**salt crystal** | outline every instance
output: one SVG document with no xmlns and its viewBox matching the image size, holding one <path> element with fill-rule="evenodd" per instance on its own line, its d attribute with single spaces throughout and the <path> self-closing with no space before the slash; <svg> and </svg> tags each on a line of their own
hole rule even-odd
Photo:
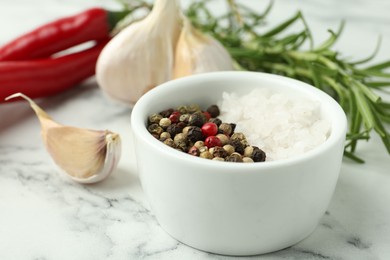
<svg viewBox="0 0 390 260">
<path fill-rule="evenodd" d="M 257 146 L 266 152 L 267 156 L 267 161 L 285 159 L 301 154 L 311 150 L 326 141 L 330 132 L 330 122 L 321 117 L 321 110 L 320 103 L 310 99 L 302 97 L 293 96 L 287 93 L 277 91 L 264 88 L 255 89 L 248 94 L 240 96 L 235 93 L 223 92 L 221 102 L 218 104 L 221 111 L 221 119 L 225 122 L 231 122 L 236 124 L 236 132 L 241 132 L 245 134 L 250 144 Z"/>
</svg>

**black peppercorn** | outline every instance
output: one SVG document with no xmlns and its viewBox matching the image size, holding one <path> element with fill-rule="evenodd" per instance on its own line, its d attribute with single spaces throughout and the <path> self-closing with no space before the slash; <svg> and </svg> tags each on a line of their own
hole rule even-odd
<svg viewBox="0 0 390 260">
<path fill-rule="evenodd" d="M 209 122 L 215 123 L 217 126 L 221 126 L 219 125 L 223 122 L 218 118 L 210 118 Z"/>
<path fill-rule="evenodd" d="M 237 139 L 230 139 L 230 145 L 232 145 L 237 153 L 244 154 L 245 147 L 241 141 Z"/>
<path fill-rule="evenodd" d="M 255 146 L 253 146 L 253 150 L 251 158 L 252 158 L 254 162 L 264 162 L 266 158 L 266 155 L 264 151 L 259 148 Z"/>
<path fill-rule="evenodd" d="M 154 138 L 159 139 L 159 135 L 155 133 L 151 133 L 151 134 Z"/>
<path fill-rule="evenodd" d="M 215 160 L 233 162 L 262 162 L 266 160 L 266 153 L 259 148 L 254 146 L 250 146 L 244 134 L 242 133 L 235 133 L 236 124 L 232 123 L 223 123 L 218 117 L 220 113 L 218 106 L 214 105 L 209 106 L 206 111 L 202 110 L 197 104 L 180 106 L 175 109 L 171 108 L 149 116 L 147 128 L 151 135 L 165 144 L 175 149 L 198 157 Z M 213 145 L 209 147 L 205 145 L 206 133 L 211 132 L 201 128 L 206 124 L 217 125 L 217 131 L 213 130 L 212 135 L 206 138 L 215 138 L 219 145 Z"/>
<path fill-rule="evenodd" d="M 232 130 L 231 134 L 233 134 L 235 130 L 236 126 L 236 124 L 232 123 L 230 123 L 231 128 Z"/>
<path fill-rule="evenodd" d="M 189 125 L 201 127 L 206 122 L 206 118 L 204 114 L 200 112 L 196 112 L 190 115 L 188 123 Z"/>
<path fill-rule="evenodd" d="M 220 111 L 218 106 L 216 105 L 212 105 L 208 107 L 206 111 L 209 113 L 210 113 L 211 117 L 213 117 L 214 118 L 219 116 L 220 115 Z"/>
<path fill-rule="evenodd" d="M 172 137 L 173 137 L 178 134 L 181 133 L 183 128 L 177 124 L 172 124 L 167 127 L 166 132 L 168 132 L 171 136 Z"/>
<path fill-rule="evenodd" d="M 178 122 L 177 124 L 177 128 L 178 126 L 182 131 L 187 125 L 187 124 L 183 122 Z"/>
<path fill-rule="evenodd" d="M 219 157 L 224 158 L 228 156 L 228 155 L 227 151 L 224 148 L 217 146 L 215 148 L 214 146 L 213 155 L 215 157 Z"/>
<path fill-rule="evenodd" d="M 159 114 L 163 117 L 169 118 L 169 117 L 172 113 L 173 111 L 174 113 L 174 109 L 170 108 L 166 110 L 160 112 Z"/>
<path fill-rule="evenodd" d="M 196 126 L 190 126 L 187 133 L 187 137 L 190 142 L 194 143 L 196 142 L 204 139 L 201 128 Z"/>
</svg>

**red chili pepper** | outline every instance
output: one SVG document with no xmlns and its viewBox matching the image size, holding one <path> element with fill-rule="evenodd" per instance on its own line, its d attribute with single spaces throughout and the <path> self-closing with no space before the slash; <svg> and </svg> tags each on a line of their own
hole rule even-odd
<svg viewBox="0 0 390 260">
<path fill-rule="evenodd" d="M 86 50 L 55 58 L 38 59 L 34 60 L 18 61 L 6 61 L 0 62 L 0 102 L 3 102 L 6 97 L 16 92 L 20 92 L 32 98 L 43 97 L 59 93 L 74 86 L 95 73 L 95 65 L 98 57 L 102 49 L 108 41 L 109 37 L 104 40 L 99 42 L 94 46 Z"/>
<path fill-rule="evenodd" d="M 100 8 L 92 8 L 72 16 L 62 18 L 39 27 L 36 29 L 19 37 L 0 48 L 0 61 L 11 60 L 26 60 L 38 58 L 45 58 L 55 53 L 85 42 L 93 40 L 101 40 L 107 38 L 117 22 L 125 16 L 128 12 L 113 12 Z"/>
</svg>

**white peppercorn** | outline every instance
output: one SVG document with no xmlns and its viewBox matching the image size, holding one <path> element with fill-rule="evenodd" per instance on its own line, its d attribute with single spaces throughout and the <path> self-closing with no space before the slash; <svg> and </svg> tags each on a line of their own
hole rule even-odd
<svg viewBox="0 0 390 260">
<path fill-rule="evenodd" d="M 228 144 L 229 140 L 229 137 L 224 134 L 217 134 L 216 137 L 221 141 L 222 145 L 224 145 Z"/>
<path fill-rule="evenodd" d="M 252 146 L 248 146 L 246 147 L 245 147 L 243 156 L 244 155 L 246 157 L 251 157 L 253 153 L 253 149 L 254 150 Z"/>
<path fill-rule="evenodd" d="M 170 124 L 171 126 L 171 120 L 168 118 L 163 118 L 159 121 L 159 125 L 163 128 L 166 129 Z"/>
<path fill-rule="evenodd" d="M 230 155 L 235 152 L 235 150 L 233 146 L 228 144 L 226 145 L 224 145 L 223 148 L 228 154 L 229 155 Z"/>
<path fill-rule="evenodd" d="M 206 146 L 202 146 L 198 148 L 201 153 L 207 151 L 208 151 L 208 147 Z"/>
<path fill-rule="evenodd" d="M 249 157 L 243 157 L 242 159 L 244 163 L 253 163 L 254 161 Z"/>
<path fill-rule="evenodd" d="M 195 142 L 194 146 L 198 148 L 199 149 L 201 147 L 205 146 L 204 141 L 199 141 Z"/>
</svg>

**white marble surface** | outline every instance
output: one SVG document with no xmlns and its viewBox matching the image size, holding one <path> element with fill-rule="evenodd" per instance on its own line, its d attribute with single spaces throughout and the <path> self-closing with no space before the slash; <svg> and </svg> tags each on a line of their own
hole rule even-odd
<svg viewBox="0 0 390 260">
<path fill-rule="evenodd" d="M 92 79 L 82 86 L 57 96 L 41 100 L 39 104 L 58 121 L 71 125 L 99 129 L 108 128 L 121 134 L 123 141 L 123 156 L 118 169 L 108 180 L 95 185 L 81 185 L 73 182 L 59 172 L 44 149 L 40 138 L 38 121 L 26 103 L 0 104 L 0 259 L 58 260 L 63 259 L 85 260 L 90 259 L 230 259 L 231 257 L 210 254 L 193 249 L 174 240 L 159 227 L 149 207 L 138 180 L 129 122 L 131 110 L 106 100 Z M 334 196 L 327 212 L 312 235 L 293 247 L 277 252 L 247 259 L 305 259 L 362 260 L 390 259 L 390 159 L 377 137 L 373 136 L 371 141 L 360 146 L 359 153 L 365 157 L 367 164 L 359 165 L 345 159 Z M 375 45 L 378 35 L 382 35 L 382 47 L 376 61 L 390 59 L 390 2 L 386 0 L 350 0 L 338 1 L 304 0 L 300 1 L 276 0 L 269 18 L 269 25 L 275 24 L 291 15 L 298 9 L 302 10 L 310 25 L 318 42 L 326 37 L 328 28 L 336 28 L 342 18 L 348 22 L 343 35 L 335 47 L 346 56 L 360 58 L 370 54 Z M 0 44 L 42 23 L 59 16 L 73 13 L 94 5 L 115 7 L 115 0 L 0 0 Z M 263 8 L 266 2 L 246 0 L 249 4 Z"/>
</svg>

